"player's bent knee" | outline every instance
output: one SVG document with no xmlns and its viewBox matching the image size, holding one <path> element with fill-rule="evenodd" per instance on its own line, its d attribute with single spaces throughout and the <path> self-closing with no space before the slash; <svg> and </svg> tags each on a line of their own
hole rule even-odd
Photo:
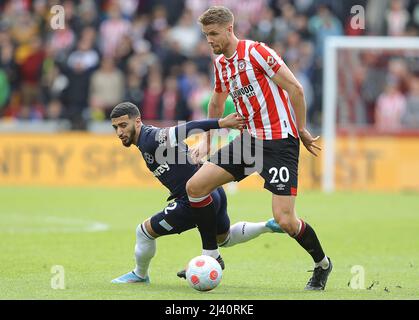
<svg viewBox="0 0 419 320">
<path fill-rule="evenodd" d="M 150 219 L 147 219 L 142 223 L 137 226 L 136 230 L 136 234 L 139 236 L 144 237 L 151 240 L 156 238 L 160 236 L 160 235 L 155 232 L 152 228 Z"/>
<path fill-rule="evenodd" d="M 218 245 L 221 246 L 225 245 L 229 238 L 229 232 L 226 232 L 226 233 L 218 235 L 217 236 L 216 238 L 217 242 Z"/>
<path fill-rule="evenodd" d="M 205 191 L 202 186 L 200 186 L 196 179 L 191 178 L 186 184 L 186 191 L 189 197 L 201 197 L 206 195 Z"/>
</svg>

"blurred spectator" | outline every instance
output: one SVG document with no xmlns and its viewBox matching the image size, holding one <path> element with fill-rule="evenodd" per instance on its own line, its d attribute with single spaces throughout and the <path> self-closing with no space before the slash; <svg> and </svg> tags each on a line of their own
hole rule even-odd
<svg viewBox="0 0 419 320">
<path fill-rule="evenodd" d="M 283 55 L 283 57 L 288 64 L 294 63 L 298 61 L 300 58 L 302 53 L 301 52 L 301 40 L 300 36 L 297 32 L 291 31 L 290 31 L 287 36 L 286 41 L 286 49 Z"/>
<path fill-rule="evenodd" d="M 57 120 L 62 118 L 63 108 L 61 103 L 59 99 L 54 99 L 49 102 L 47 107 L 46 114 L 45 118 L 51 120 Z"/>
<path fill-rule="evenodd" d="M 163 71 L 163 76 L 167 76 L 169 74 L 175 74 L 180 73 L 180 66 L 188 59 L 181 52 L 181 50 L 179 42 L 168 42 L 167 47 L 163 50 L 161 52 L 160 58 L 162 63 Z"/>
<path fill-rule="evenodd" d="M 293 29 L 293 25 L 296 17 L 296 13 L 295 9 L 291 4 L 287 3 L 285 5 L 281 6 L 281 15 L 275 18 L 275 30 L 276 34 L 275 37 L 275 41 L 285 41 L 287 34 Z"/>
<path fill-rule="evenodd" d="M 212 85 L 207 75 L 202 73 L 198 75 L 196 85 L 192 91 L 190 96 L 189 103 L 192 112 L 191 119 L 202 119 L 207 117 L 206 109 L 204 106 L 205 102 L 207 105 L 209 102 L 209 98 L 212 94 L 213 90 Z"/>
<path fill-rule="evenodd" d="M 80 39 L 76 50 L 71 53 L 68 58 L 67 64 L 62 66 L 63 72 L 68 79 L 68 85 L 63 93 L 63 100 L 65 117 L 72 121 L 72 125 L 74 129 L 84 129 L 86 126 L 86 112 L 88 109 L 88 98 L 91 74 L 99 64 L 99 54 L 93 49 L 93 45 L 90 38 Z"/>
<path fill-rule="evenodd" d="M 100 26 L 101 48 L 104 56 L 114 56 L 117 47 L 121 38 L 130 32 L 131 26 L 130 22 L 122 18 L 119 6 L 116 2 L 112 2 L 112 3 L 108 11 L 109 18 L 102 22 Z"/>
<path fill-rule="evenodd" d="M 4 108 L 8 103 L 10 98 L 10 94 L 12 90 L 16 89 L 18 82 L 18 67 L 14 60 L 14 47 L 10 37 L 6 30 L 2 30 L 0 33 L 0 71 L 2 75 L 1 93 L 2 97 L 0 104 L 0 108 Z"/>
<path fill-rule="evenodd" d="M 156 6 L 153 10 L 150 22 L 146 30 L 144 35 L 144 39 L 148 40 L 152 46 L 152 51 L 156 52 L 158 53 L 162 48 L 165 32 L 169 27 L 167 19 L 167 13 L 166 9 L 162 6 Z"/>
<path fill-rule="evenodd" d="M 42 107 L 38 104 L 32 104 L 30 105 L 23 105 L 23 106 L 20 110 L 17 116 L 18 119 L 23 120 L 35 121 L 42 120 L 43 118 L 43 111 Z"/>
<path fill-rule="evenodd" d="M 414 6 L 412 17 L 413 15 L 413 21 L 416 26 L 419 27 L 419 3 L 416 3 L 415 8 Z"/>
<path fill-rule="evenodd" d="M 144 92 L 144 97 L 142 105 L 140 109 L 142 116 L 143 120 L 155 119 L 159 119 L 159 104 L 161 95 L 163 91 L 162 77 L 158 68 L 154 67 L 155 68 L 151 68 L 147 78 L 147 86 Z"/>
<path fill-rule="evenodd" d="M 296 9 L 298 13 L 300 13 L 307 14 L 312 7 L 314 3 L 314 1 L 312 0 L 295 0 L 294 3 Z"/>
<path fill-rule="evenodd" d="M 159 115 L 161 120 L 189 120 L 191 113 L 187 106 L 186 101 L 183 97 L 179 89 L 177 79 L 173 76 L 168 76 L 164 81 L 164 89 L 160 99 L 159 108 Z"/>
<path fill-rule="evenodd" d="M 26 57 L 22 59 L 20 66 L 21 86 L 21 91 L 22 95 L 23 103 L 27 107 L 34 104 L 38 104 L 40 101 L 40 95 L 42 68 L 43 61 L 45 56 L 45 52 L 42 48 L 42 43 L 40 37 L 33 37 L 28 47 L 28 51 Z"/>
<path fill-rule="evenodd" d="M 22 11 L 16 15 L 14 20 L 10 22 L 10 33 L 12 40 L 17 44 L 16 53 L 16 61 L 19 65 L 31 52 L 31 48 L 29 44 L 30 40 L 34 37 L 38 35 L 39 29 L 33 16 L 27 11 Z"/>
<path fill-rule="evenodd" d="M 83 0 L 80 4 L 78 8 L 79 15 L 80 17 L 79 24 L 78 26 L 79 30 L 75 30 L 78 34 L 80 30 L 86 29 L 84 28 L 88 27 L 91 27 L 98 31 L 99 27 L 99 21 L 97 11 L 98 13 L 98 8 L 94 0 Z"/>
<path fill-rule="evenodd" d="M 134 16 L 136 12 L 140 1 L 138 0 L 118 0 L 118 3 L 123 17 L 127 19 L 132 19 Z"/>
<path fill-rule="evenodd" d="M 49 25 L 49 20 L 48 20 L 50 12 L 49 11 L 49 7 L 47 1 L 48 0 L 35 0 L 32 2 L 33 10 L 33 14 L 35 22 L 38 25 L 40 33 L 42 35 L 46 33 L 48 29 Z"/>
<path fill-rule="evenodd" d="M 213 70 L 212 59 L 210 54 L 208 51 L 208 45 L 206 41 L 207 40 L 201 40 L 198 44 L 194 55 L 192 58 L 192 60 L 195 64 L 197 66 L 198 72 L 206 74 L 211 74 L 212 70 Z"/>
<path fill-rule="evenodd" d="M 406 99 L 402 93 L 398 90 L 398 84 L 396 79 L 388 78 L 386 86 L 384 92 L 379 95 L 377 102 L 375 116 L 375 125 L 378 130 L 388 131 L 397 130 L 402 127 L 402 119 L 406 110 Z"/>
<path fill-rule="evenodd" d="M 0 111 L 1 111 L 8 101 L 10 93 L 10 87 L 7 75 L 1 68 L 0 70 Z"/>
<path fill-rule="evenodd" d="M 389 9 L 386 13 L 385 21 L 386 21 L 387 34 L 391 36 L 400 36 L 404 35 L 407 25 L 409 21 L 409 12 L 405 9 L 405 5 L 403 0 L 391 0 Z"/>
<path fill-rule="evenodd" d="M 391 0 L 368 0 L 366 7 L 366 25 L 369 35 L 380 35 L 384 33 L 385 26 L 385 20 L 384 18 L 386 14 L 387 9 Z"/>
<path fill-rule="evenodd" d="M 407 125 L 408 127 L 419 128 L 419 77 L 412 77 L 409 90 L 407 94 L 406 105 L 406 111 L 405 115 L 403 119 L 403 123 Z"/>
<path fill-rule="evenodd" d="M 268 7 L 263 9 L 261 18 L 260 19 L 250 32 L 249 38 L 253 39 L 257 39 L 262 42 L 269 43 L 274 42 L 277 31 L 274 26 L 274 11 Z"/>
<path fill-rule="evenodd" d="M 129 101 L 133 103 L 138 106 L 141 106 L 144 98 L 144 92 L 142 87 L 143 85 L 143 78 L 138 75 L 138 74 L 131 72 L 129 72 L 126 81 L 125 95 L 123 100 L 125 101 Z M 151 119 L 155 119 L 155 117 L 151 117 Z M 144 119 L 144 113 L 142 116 L 143 116 Z M 148 115 L 145 116 L 148 117 Z"/>
<path fill-rule="evenodd" d="M 114 54 L 116 64 L 117 66 L 122 72 L 127 73 L 128 71 L 128 62 L 131 56 L 133 56 L 135 52 L 134 51 L 131 37 L 127 35 L 124 35 L 120 40 L 118 46 L 115 51 L 115 56 Z"/>
<path fill-rule="evenodd" d="M 319 58 L 323 56 L 323 50 L 326 37 L 331 36 L 338 36 L 343 34 L 342 24 L 326 5 L 319 5 L 317 11 L 316 15 L 309 19 L 309 31 L 313 34 L 315 43 L 316 50 L 316 54 Z"/>
<path fill-rule="evenodd" d="M 187 57 L 193 56 L 194 49 L 197 45 L 201 38 L 201 32 L 197 24 L 192 15 L 190 11 L 185 11 L 179 20 L 177 24 L 169 31 L 168 36 L 168 40 L 172 42 L 177 42 L 180 47 L 180 52 Z"/>
<path fill-rule="evenodd" d="M 305 97 L 307 108 L 307 113 L 311 115 L 312 113 L 312 109 L 314 101 L 314 91 L 311 82 L 305 73 L 303 72 L 302 71 L 298 60 L 294 60 L 293 63 L 290 63 L 289 66 L 290 69 L 301 84 L 303 86 Z"/>
<path fill-rule="evenodd" d="M 94 50 L 93 45 L 91 40 L 86 38 L 86 39 L 82 38 L 78 43 L 76 51 L 71 52 L 68 58 L 67 64 L 71 69 L 86 70 L 91 69 L 95 67 L 99 64 L 100 57 L 96 50 Z"/>
<path fill-rule="evenodd" d="M 195 88 L 198 82 L 199 75 L 197 71 L 197 68 L 194 62 L 187 60 L 182 66 L 183 73 L 179 76 L 177 81 L 178 83 L 179 90 L 184 100 L 187 101 L 189 96 L 191 95 Z"/>
<path fill-rule="evenodd" d="M 366 51 L 361 53 L 360 63 L 363 65 L 368 66 L 363 82 L 361 85 L 361 90 L 360 94 L 365 102 L 366 110 L 367 123 L 372 124 L 375 122 L 375 115 L 376 101 L 385 86 L 386 76 L 387 72 L 379 58 L 379 53 L 372 51 Z"/>
<path fill-rule="evenodd" d="M 163 7 L 167 13 L 167 21 L 170 26 L 172 26 L 176 24 L 179 18 L 182 14 L 185 8 L 185 0 L 153 0 L 149 1 L 154 3 L 152 4 L 155 5 Z"/>
<path fill-rule="evenodd" d="M 398 83 L 399 84 L 399 88 L 404 95 L 408 90 L 409 88 L 409 83 L 410 79 L 408 67 L 406 63 L 407 62 L 400 58 L 396 58 L 398 59 L 391 59 L 388 64 L 388 76 L 390 76 L 395 79 Z"/>
<path fill-rule="evenodd" d="M 109 119 L 110 113 L 113 107 L 119 103 L 124 98 L 124 77 L 121 71 L 115 67 L 113 58 L 109 57 L 106 57 L 102 60 L 100 69 L 94 72 L 90 84 L 89 101 L 90 101 L 89 105 L 91 110 L 91 115 L 94 120 L 100 120 Z"/>
<path fill-rule="evenodd" d="M 294 25 L 294 30 L 299 34 L 302 39 L 306 41 L 310 41 L 311 40 L 311 36 L 309 31 L 308 28 L 308 17 L 305 15 L 300 14 L 295 17 L 293 27 Z"/>
</svg>

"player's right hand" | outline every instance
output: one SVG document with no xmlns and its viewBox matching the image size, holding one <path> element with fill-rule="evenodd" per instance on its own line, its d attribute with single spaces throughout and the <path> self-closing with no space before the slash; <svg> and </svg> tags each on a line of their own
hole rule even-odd
<svg viewBox="0 0 419 320">
<path fill-rule="evenodd" d="M 203 139 L 197 146 L 191 147 L 189 151 L 190 153 L 191 159 L 193 163 L 198 164 L 203 158 L 207 156 L 210 151 L 210 143 L 207 142 L 207 139 Z"/>
<path fill-rule="evenodd" d="M 241 130 L 245 128 L 245 119 L 238 113 L 232 113 L 223 118 L 222 117 L 219 121 L 220 128 L 228 128 Z"/>
<path fill-rule="evenodd" d="M 312 136 L 310 132 L 305 128 L 299 131 L 300 139 L 307 150 L 312 154 L 317 157 L 318 155 L 318 151 L 319 151 L 323 150 L 317 145 L 317 141 L 318 141 L 320 137 L 318 136 L 314 138 Z"/>
</svg>

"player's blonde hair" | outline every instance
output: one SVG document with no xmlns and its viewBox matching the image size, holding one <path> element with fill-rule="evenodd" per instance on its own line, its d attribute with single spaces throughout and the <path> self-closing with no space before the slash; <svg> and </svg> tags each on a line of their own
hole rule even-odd
<svg viewBox="0 0 419 320">
<path fill-rule="evenodd" d="M 234 16 L 232 12 L 227 7 L 221 6 L 212 6 L 204 12 L 198 19 L 199 23 L 200 23 L 204 26 L 214 24 L 229 24 L 229 23 L 233 24 L 234 22 Z"/>
</svg>

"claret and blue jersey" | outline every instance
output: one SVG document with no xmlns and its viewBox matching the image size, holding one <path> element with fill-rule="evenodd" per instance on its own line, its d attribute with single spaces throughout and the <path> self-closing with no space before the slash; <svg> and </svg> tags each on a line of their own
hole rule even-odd
<svg viewBox="0 0 419 320">
<path fill-rule="evenodd" d="M 219 128 L 218 120 L 211 120 L 192 121 L 175 127 L 165 128 L 159 128 L 152 126 L 142 125 L 137 145 L 145 161 L 148 168 L 159 181 L 170 191 L 172 199 L 187 195 L 185 188 L 187 182 L 195 173 L 199 168 L 197 164 L 193 164 L 188 154 L 188 145 L 182 140 L 194 133 L 194 130 L 198 129 L 206 131 Z"/>
</svg>

